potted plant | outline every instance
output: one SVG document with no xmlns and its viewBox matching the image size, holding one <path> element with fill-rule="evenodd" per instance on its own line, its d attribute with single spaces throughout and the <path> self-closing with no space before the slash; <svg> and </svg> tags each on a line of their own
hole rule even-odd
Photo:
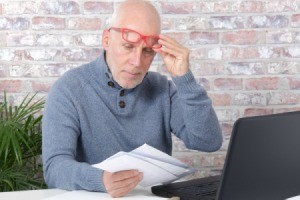
<svg viewBox="0 0 300 200">
<path fill-rule="evenodd" d="M 45 102 L 43 98 L 34 101 L 36 94 L 30 97 L 27 95 L 18 106 L 10 106 L 8 103 L 5 91 L 3 100 L 0 104 L 0 192 L 6 191 L 25 190 L 42 188 L 46 188 L 42 175 L 42 170 L 40 158 L 42 150 L 41 149 L 42 141 L 41 122 L 42 116 L 41 111 L 44 106 Z"/>
</svg>

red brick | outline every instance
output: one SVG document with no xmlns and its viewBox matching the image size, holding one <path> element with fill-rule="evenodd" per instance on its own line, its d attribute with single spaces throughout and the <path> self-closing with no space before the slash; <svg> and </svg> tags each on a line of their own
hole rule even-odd
<svg viewBox="0 0 300 200">
<path fill-rule="evenodd" d="M 289 84 L 291 89 L 298 90 L 300 90 L 300 79 L 299 75 L 296 77 L 291 77 L 287 78 L 289 79 Z"/>
<path fill-rule="evenodd" d="M 17 17 L 0 17 L 0 30 L 24 30 L 29 29 L 29 25 L 30 23 L 28 19 L 29 18 Z"/>
<path fill-rule="evenodd" d="M 288 27 L 289 23 L 289 19 L 288 16 L 281 15 L 271 16 L 267 16 L 263 15 L 265 16 L 250 16 L 248 20 L 248 27 L 253 28 L 284 28 Z"/>
<path fill-rule="evenodd" d="M 33 34 L 19 33 L 8 33 L 6 37 L 7 39 L 7 46 L 31 46 L 35 45 L 35 39 Z"/>
<path fill-rule="evenodd" d="M 41 61 L 54 61 L 56 56 L 60 54 L 60 50 L 52 49 L 28 49 L 30 50 L 26 50 L 25 53 L 24 57 L 26 60 Z"/>
<path fill-rule="evenodd" d="M 31 14 L 36 14 L 38 10 L 38 5 L 36 2 L 32 1 L 23 1 L 25 2 L 19 1 L 9 1 L 9 3 L 7 3 L 3 4 L 3 13 L 11 15 Z"/>
<path fill-rule="evenodd" d="M 196 48 L 191 48 L 190 51 L 190 59 L 193 60 L 199 60 L 206 59 L 207 57 L 207 50 L 204 48 L 194 47 Z"/>
<path fill-rule="evenodd" d="M 214 44 L 218 44 L 219 42 L 219 33 L 211 32 L 203 32 L 193 31 L 195 32 L 191 32 L 190 36 L 191 42 L 190 40 L 191 45 L 197 45 Z"/>
<path fill-rule="evenodd" d="M 276 1 L 275 0 L 271 1 L 265 1 L 265 11 L 268 12 L 293 12 L 297 11 L 298 6 L 297 3 L 298 3 L 297 0 L 280 0 Z"/>
<path fill-rule="evenodd" d="M 193 12 L 193 4 L 191 3 L 172 2 L 160 2 L 161 8 L 163 14 L 188 14 Z"/>
<path fill-rule="evenodd" d="M 223 13 L 230 12 L 231 10 L 231 2 L 198 2 L 193 6 L 195 7 L 194 9 L 195 13 Z"/>
<path fill-rule="evenodd" d="M 298 46 L 290 46 L 292 47 L 288 47 L 284 48 L 283 53 L 283 54 L 285 57 L 294 58 L 300 58 L 300 47 Z"/>
<path fill-rule="evenodd" d="M 33 91 L 38 92 L 49 92 L 51 88 L 51 87 L 53 84 L 53 82 L 37 81 L 31 81 L 30 80 Z"/>
<path fill-rule="evenodd" d="M 6 48 L 0 48 L 0 60 L 3 61 L 17 61 L 22 59 L 22 57 L 23 51 L 19 50 L 10 49 Z"/>
<path fill-rule="evenodd" d="M 291 31 L 279 31 L 275 30 L 277 31 L 268 31 L 266 37 L 266 43 L 277 44 L 288 43 L 292 43 L 294 40 L 294 33 Z"/>
<path fill-rule="evenodd" d="M 225 139 L 226 139 L 230 138 L 232 131 L 233 127 L 233 123 L 229 123 L 223 122 L 224 123 L 220 123 L 221 128 L 223 136 L 225 136 L 224 140 Z"/>
<path fill-rule="evenodd" d="M 259 74 L 263 74 L 265 73 L 265 69 L 264 68 L 263 63 L 257 62 L 252 62 L 254 63 L 248 62 L 231 62 L 225 65 L 227 66 L 225 67 L 229 75 L 230 74 L 241 74 L 248 75 Z"/>
<path fill-rule="evenodd" d="M 298 74 L 298 67 L 300 70 L 300 63 L 298 62 L 288 61 L 284 62 L 285 61 L 281 62 L 270 62 L 268 65 L 268 73 L 271 74 Z"/>
<path fill-rule="evenodd" d="M 52 17 L 34 17 L 32 20 L 32 28 L 36 30 L 40 30 L 57 29 L 64 29 L 65 27 L 65 20 L 64 18 Z"/>
<path fill-rule="evenodd" d="M 9 66 L 9 76 L 12 77 L 22 77 L 23 75 L 23 66 L 21 65 L 13 65 Z"/>
<path fill-rule="evenodd" d="M 240 114 L 239 110 L 235 108 L 232 108 L 228 109 L 216 109 L 216 113 L 220 122 L 222 123 L 227 122 L 234 122 L 239 118 L 241 117 Z"/>
<path fill-rule="evenodd" d="M 246 89 L 249 90 L 274 90 L 278 89 L 279 85 L 279 78 L 277 77 L 264 77 L 262 78 L 254 78 L 246 79 L 245 84 Z"/>
<path fill-rule="evenodd" d="M 248 52 L 247 53 L 249 54 L 245 54 L 245 48 L 238 47 L 234 47 L 226 46 L 228 47 L 223 47 L 221 48 L 222 54 L 222 58 L 225 60 L 240 59 L 249 58 L 245 56 L 255 57 L 257 58 L 258 56 L 257 51 L 255 49 L 251 48 L 246 48 Z M 249 50 L 250 49 L 252 50 Z"/>
<path fill-rule="evenodd" d="M 213 48 L 207 51 L 207 58 L 210 59 L 217 60 L 221 60 L 223 56 L 223 53 L 220 47 L 215 47 L 217 48 Z"/>
<path fill-rule="evenodd" d="M 63 15 L 70 14 L 79 14 L 80 12 L 79 4 L 74 1 L 68 1 L 64 2 L 60 1 L 56 1 L 54 2 L 42 2 L 40 8 L 39 12 L 42 14 L 65 14 Z"/>
<path fill-rule="evenodd" d="M 292 14 L 291 21 L 291 27 L 298 28 L 300 27 L 300 14 L 294 14 L 293 16 Z"/>
<path fill-rule="evenodd" d="M 100 55 L 101 50 L 98 48 L 94 48 L 90 49 L 65 49 L 62 56 L 68 61 L 89 61 L 94 59 L 98 56 Z"/>
<path fill-rule="evenodd" d="M 187 45 L 190 40 L 189 39 L 189 35 L 187 33 L 181 32 L 167 32 L 169 33 L 165 33 L 165 34 L 174 39 L 178 42 L 183 45 Z"/>
<path fill-rule="evenodd" d="M 7 68 L 5 65 L 1 65 L 0 63 L 0 77 L 6 77 L 8 75 Z"/>
<path fill-rule="evenodd" d="M 80 34 L 82 35 L 77 35 L 75 38 L 76 44 L 82 46 L 92 46 L 99 47 L 99 45 L 100 45 L 102 41 L 100 40 L 102 39 L 100 35 L 94 34 Z"/>
<path fill-rule="evenodd" d="M 13 92 L 21 92 L 21 90 L 22 82 L 19 80 L 0 80 L 0 91 Z"/>
<path fill-rule="evenodd" d="M 230 32 L 226 32 L 221 35 L 223 44 L 242 45 L 247 45 L 256 44 L 260 43 L 263 37 L 262 33 L 249 30 L 251 31 L 244 31 Z"/>
<path fill-rule="evenodd" d="M 162 15 L 161 22 L 161 29 L 164 30 L 169 30 L 173 29 L 174 25 L 176 21 L 177 20 L 175 20 L 172 18 L 168 18 L 164 16 L 164 18 Z"/>
<path fill-rule="evenodd" d="M 100 30 L 101 28 L 101 19 L 99 18 L 83 18 L 80 17 L 76 18 L 70 18 L 68 21 L 68 29 L 83 30 Z"/>
<path fill-rule="evenodd" d="M 209 93 L 209 97 L 210 97 L 212 101 L 214 106 L 229 106 L 231 103 L 231 95 L 227 93 Z"/>
<path fill-rule="evenodd" d="M 109 14 L 113 12 L 113 3 L 111 2 L 99 2 L 89 1 L 84 3 L 84 13 L 91 14 Z"/>
<path fill-rule="evenodd" d="M 264 46 L 260 47 L 223 47 L 221 48 L 222 54 L 222 58 L 227 60 L 238 59 L 243 59 L 241 60 L 250 59 L 256 59 L 260 58 L 264 59 L 275 58 L 280 58 L 282 49 L 278 47 L 271 47 Z"/>
<path fill-rule="evenodd" d="M 243 24 L 244 19 L 242 17 L 238 17 L 234 16 L 235 17 L 229 16 L 219 16 L 217 17 L 211 17 L 208 21 L 210 30 L 211 29 L 243 29 L 244 27 L 244 22 Z"/>
<path fill-rule="evenodd" d="M 232 105 L 245 106 L 252 106 L 250 105 L 259 106 L 267 106 L 268 100 L 268 96 L 265 94 L 260 92 L 252 93 L 247 93 L 244 92 L 235 94 L 234 95 L 232 102 Z"/>
<path fill-rule="evenodd" d="M 192 16 L 190 17 L 186 17 L 179 20 L 175 20 L 175 24 L 176 29 L 181 30 L 197 30 L 206 29 L 206 18 L 204 17 L 196 17 Z"/>
<path fill-rule="evenodd" d="M 45 65 L 33 64 L 25 64 L 27 65 L 23 66 L 23 70 L 24 72 L 23 76 L 25 77 L 36 78 L 45 77 L 44 66 Z"/>
<path fill-rule="evenodd" d="M 214 156 L 213 159 L 213 165 L 211 166 L 216 167 L 223 167 L 225 162 L 226 156 L 224 155 L 220 155 L 218 156 Z"/>
<path fill-rule="evenodd" d="M 216 80 L 215 78 L 214 84 L 216 89 L 219 90 L 241 90 L 242 88 L 242 79 L 236 78 L 217 78 Z"/>
<path fill-rule="evenodd" d="M 218 13 L 230 12 L 231 10 L 231 2 L 212 2 L 214 6 L 213 7 L 213 12 L 217 13 L 220 12 Z"/>
<path fill-rule="evenodd" d="M 36 37 L 36 42 L 38 46 L 55 46 L 53 47 L 62 46 L 70 46 L 74 45 L 74 38 L 72 35 L 58 34 L 49 34 L 46 33 L 42 34 L 37 34 Z"/>
<path fill-rule="evenodd" d="M 245 111 L 244 116 L 255 116 L 268 115 L 273 114 L 273 109 L 263 108 L 249 108 L 245 109 Z"/>
<path fill-rule="evenodd" d="M 191 69 L 192 69 L 195 76 L 200 76 L 200 77 L 204 75 L 216 75 L 223 74 L 224 72 L 224 64 L 222 62 L 218 62 L 209 61 L 205 62 L 198 62 L 194 63 L 191 65 Z"/>
<path fill-rule="evenodd" d="M 233 3 L 232 8 L 233 12 L 242 13 L 256 13 L 263 12 L 264 6 L 263 7 L 263 2 L 257 1 L 240 1 L 242 2 L 237 2 Z"/>
<path fill-rule="evenodd" d="M 293 91 L 288 91 L 286 92 L 272 92 L 270 96 L 269 106 L 270 105 L 295 105 L 300 103 L 300 94 Z"/>
<path fill-rule="evenodd" d="M 50 64 L 39 66 L 43 69 L 43 73 L 44 77 L 58 77 L 62 76 L 65 72 L 73 68 L 78 67 L 78 64 L 73 64 L 59 63 L 57 64 Z"/>
</svg>

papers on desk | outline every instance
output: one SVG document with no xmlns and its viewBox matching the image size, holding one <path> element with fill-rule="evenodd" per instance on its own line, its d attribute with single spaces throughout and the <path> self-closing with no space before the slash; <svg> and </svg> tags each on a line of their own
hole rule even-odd
<svg viewBox="0 0 300 200">
<path fill-rule="evenodd" d="M 169 183 L 183 177 L 196 171 L 195 169 L 188 166 L 177 159 L 150 146 L 145 144 L 130 152 L 125 152 L 121 151 L 98 164 L 93 165 L 94 167 L 111 172 L 115 172 L 119 171 L 135 169 L 143 173 L 143 179 L 139 184 L 144 187 L 151 186 L 157 184 L 163 183 L 164 184 Z"/>
<path fill-rule="evenodd" d="M 298 196 L 293 197 L 286 199 L 289 200 L 300 200 L 300 195 Z"/>
</svg>

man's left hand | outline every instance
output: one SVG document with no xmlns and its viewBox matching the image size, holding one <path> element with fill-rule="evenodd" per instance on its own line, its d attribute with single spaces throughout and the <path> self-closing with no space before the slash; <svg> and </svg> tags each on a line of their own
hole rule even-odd
<svg viewBox="0 0 300 200">
<path fill-rule="evenodd" d="M 159 42 L 162 46 L 162 47 L 158 49 L 153 50 L 160 54 L 162 58 L 167 69 L 172 76 L 176 77 L 185 75 L 188 72 L 189 68 L 189 49 L 185 47 L 180 44 L 174 39 L 168 36 L 160 34 L 162 35 L 158 36 L 160 37 Z"/>
</svg>

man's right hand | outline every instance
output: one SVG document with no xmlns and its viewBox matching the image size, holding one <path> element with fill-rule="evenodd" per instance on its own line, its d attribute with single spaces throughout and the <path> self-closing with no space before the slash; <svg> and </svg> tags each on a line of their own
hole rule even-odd
<svg viewBox="0 0 300 200">
<path fill-rule="evenodd" d="M 122 171 L 111 173 L 107 171 L 104 171 L 103 176 L 103 182 L 108 194 L 109 194 L 113 197 L 119 197 L 124 196 L 127 194 L 136 187 L 139 182 L 143 179 L 143 174 L 139 172 L 136 170 L 125 170 L 127 171 Z"/>
</svg>

